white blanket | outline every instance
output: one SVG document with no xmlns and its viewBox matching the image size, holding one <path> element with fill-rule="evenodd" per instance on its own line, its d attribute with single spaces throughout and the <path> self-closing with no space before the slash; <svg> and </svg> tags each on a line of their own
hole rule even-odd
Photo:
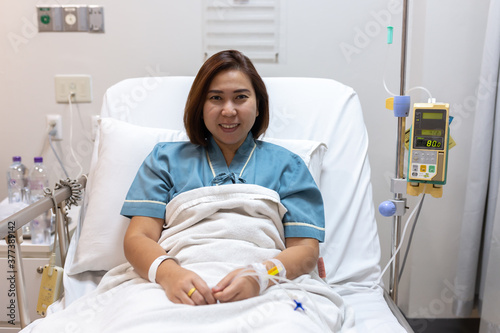
<svg viewBox="0 0 500 333">
<path fill-rule="evenodd" d="M 292 282 L 270 287 L 260 296 L 237 302 L 200 306 L 181 305 L 170 302 L 161 287 L 140 277 L 128 263 L 110 270 L 103 278 L 97 289 L 88 295 L 74 302 L 64 310 L 55 312 L 50 311 L 47 318 L 33 322 L 24 332 L 239 332 L 350 332 L 354 324 L 353 314 L 340 297 L 335 293 L 314 273 L 297 278 Z M 198 273 L 211 288 L 228 273 L 236 268 L 271 258 L 284 249 L 282 217 L 286 210 L 281 204 L 277 192 L 255 185 L 238 184 L 203 188 L 183 193 L 167 204 L 166 225 L 159 242 L 171 255 L 175 255 L 184 267 Z M 291 297 L 302 303 L 304 310 L 296 309 L 296 304 Z"/>
</svg>

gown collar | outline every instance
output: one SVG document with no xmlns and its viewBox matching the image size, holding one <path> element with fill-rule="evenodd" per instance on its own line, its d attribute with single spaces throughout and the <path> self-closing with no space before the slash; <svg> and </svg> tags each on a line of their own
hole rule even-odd
<svg viewBox="0 0 500 333">
<path fill-rule="evenodd" d="M 207 160 L 210 166 L 213 176 L 212 185 L 220 185 L 228 183 L 247 183 L 243 177 L 242 179 L 246 165 L 251 158 L 256 147 L 256 143 L 251 132 L 250 132 L 243 143 L 237 150 L 235 155 L 229 166 L 227 166 L 222 152 L 212 136 L 209 137 L 209 142 L 206 151 Z"/>
</svg>

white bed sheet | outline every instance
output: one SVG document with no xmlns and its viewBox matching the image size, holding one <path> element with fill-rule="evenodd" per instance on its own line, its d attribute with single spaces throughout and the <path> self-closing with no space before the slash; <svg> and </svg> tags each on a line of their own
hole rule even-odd
<svg viewBox="0 0 500 333">
<path fill-rule="evenodd" d="M 326 143 L 329 148 L 324 158 L 320 187 L 324 198 L 327 223 L 327 231 L 325 243 L 321 245 L 321 255 L 325 258 L 327 282 L 332 285 L 344 285 L 357 288 L 359 292 L 354 293 L 347 289 L 337 289 L 354 309 L 357 332 L 405 332 L 391 312 L 384 299 L 382 288 L 370 289 L 380 274 L 380 248 L 375 219 L 370 180 L 370 168 L 367 155 L 368 140 L 358 96 L 351 88 L 332 80 L 305 78 L 265 78 L 270 98 L 271 114 L 271 124 L 266 135 L 273 138 L 314 140 Z M 185 100 L 193 77 L 167 77 L 155 78 L 149 77 L 124 80 L 110 88 L 106 93 L 101 115 L 148 127 L 183 129 L 182 118 Z M 63 308 L 88 291 L 93 289 L 103 275 L 103 271 L 90 271 L 65 277 L 65 299 L 52 309 Z M 77 232 L 70 247 L 66 269 L 71 268 L 73 255 L 76 251 L 79 234 Z M 96 163 L 97 155 L 94 151 L 92 166 Z M 92 172 L 87 187 L 92 187 Z"/>
</svg>

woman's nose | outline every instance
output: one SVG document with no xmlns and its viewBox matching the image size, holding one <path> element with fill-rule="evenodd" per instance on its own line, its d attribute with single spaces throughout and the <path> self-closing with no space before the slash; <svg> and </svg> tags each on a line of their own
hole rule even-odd
<svg viewBox="0 0 500 333">
<path fill-rule="evenodd" d="M 223 105 L 223 108 L 221 112 L 222 116 L 228 117 L 232 117 L 236 115 L 237 112 L 235 106 L 232 102 L 228 102 Z"/>
</svg>

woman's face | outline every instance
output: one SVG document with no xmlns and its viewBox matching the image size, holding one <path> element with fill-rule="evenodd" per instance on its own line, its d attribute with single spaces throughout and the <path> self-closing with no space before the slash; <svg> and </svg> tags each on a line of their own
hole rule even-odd
<svg viewBox="0 0 500 333">
<path fill-rule="evenodd" d="M 203 110 L 204 123 L 223 152 L 227 150 L 235 152 L 244 141 L 254 124 L 258 113 L 255 93 L 250 79 L 243 72 L 236 70 L 226 70 L 216 75 L 210 84 L 204 105 Z"/>
</svg>

